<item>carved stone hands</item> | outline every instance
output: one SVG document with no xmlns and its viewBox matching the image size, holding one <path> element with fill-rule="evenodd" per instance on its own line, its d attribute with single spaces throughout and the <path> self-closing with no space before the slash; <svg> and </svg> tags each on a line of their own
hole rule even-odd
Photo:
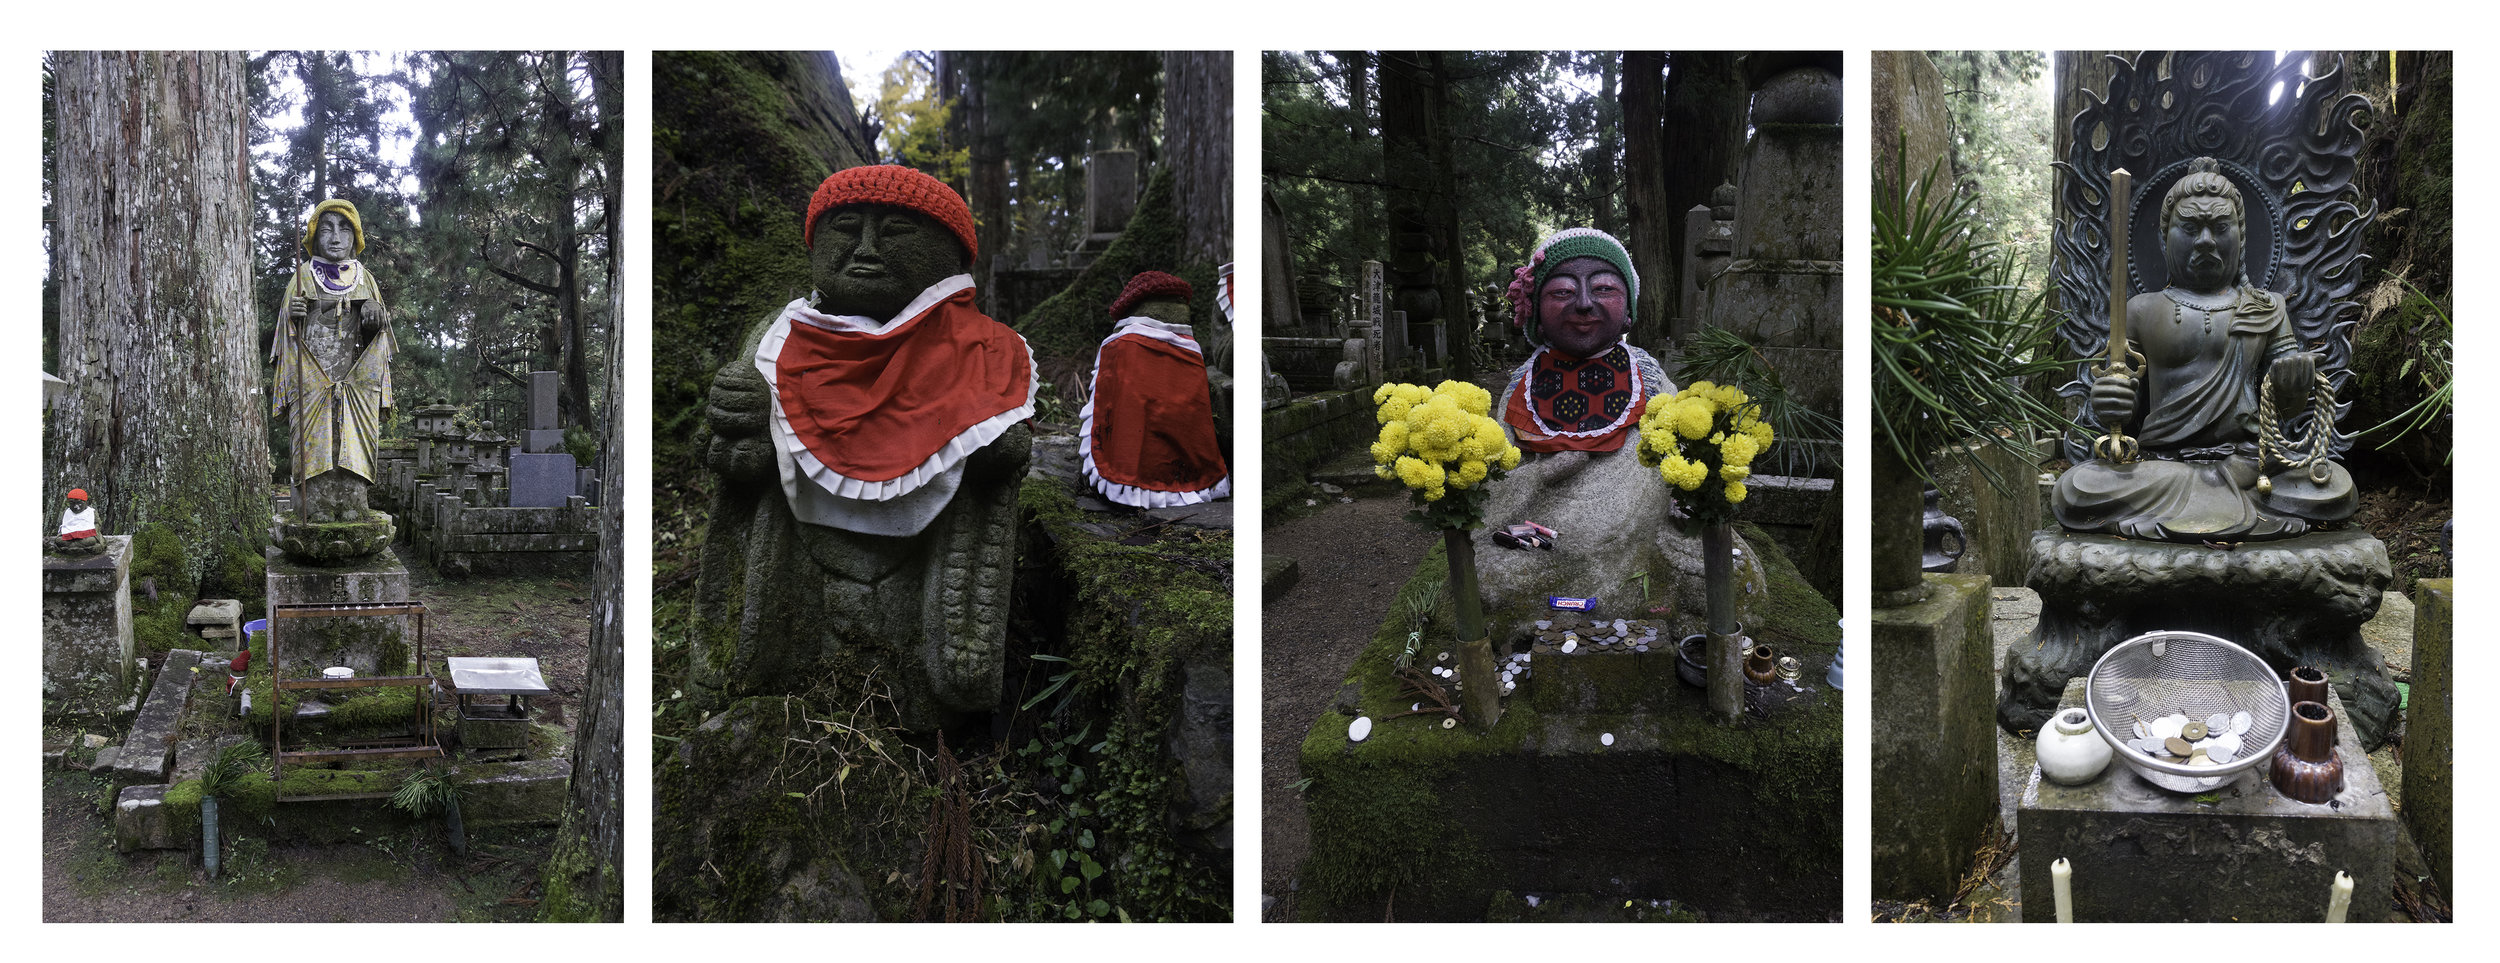
<svg viewBox="0 0 2500 963">
<path fill-rule="evenodd" d="M 2091 392 L 2091 403 L 2096 422 L 2105 432 L 2117 432 L 2136 415 L 2138 381 L 2128 369 L 2122 368 L 2113 372 L 2103 368 L 2095 380 Z"/>
<path fill-rule="evenodd" d="M 368 340 L 378 334 L 383 325 L 384 313 L 380 305 L 371 300 L 361 300 L 357 302 L 360 324 L 360 335 Z"/>
<path fill-rule="evenodd" d="M 2293 412 L 2304 410 L 2300 407 L 2310 393 L 2320 357 L 2316 353 L 2303 351 L 2287 354 L 2275 359 L 2269 368 L 2267 389 L 2272 393 L 2278 411 Z"/>
<path fill-rule="evenodd" d="M 712 435 L 707 450 L 707 465 L 726 482 L 734 484 L 771 481 L 778 472 L 764 427 L 770 408 L 769 388 L 751 363 L 741 360 L 723 366 L 713 380 L 705 417 Z"/>
</svg>

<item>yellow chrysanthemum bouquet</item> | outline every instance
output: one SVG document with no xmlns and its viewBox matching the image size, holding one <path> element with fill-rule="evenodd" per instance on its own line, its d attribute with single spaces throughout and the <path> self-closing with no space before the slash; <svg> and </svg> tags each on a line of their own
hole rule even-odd
<svg viewBox="0 0 2500 963">
<path fill-rule="evenodd" d="M 1408 489 L 1413 508 L 1408 518 L 1443 533 L 1458 640 L 1463 717 L 1476 732 L 1488 731 L 1500 717 L 1500 685 L 1483 615 L 1470 530 L 1482 527 L 1488 485 L 1519 464 L 1521 452 L 1510 444 L 1499 422 L 1489 416 L 1493 398 L 1484 387 L 1451 379 L 1429 389 L 1414 384 L 1384 383 L 1373 396 L 1381 432 L 1371 451 L 1379 477 L 1396 479 Z"/>
<path fill-rule="evenodd" d="M 1771 426 L 1759 418 L 1760 407 L 1736 386 L 1699 381 L 1671 396 L 1663 395 L 1651 399 L 1640 422 L 1638 456 L 1642 464 L 1656 468 L 1663 479 L 1679 490 L 1678 501 L 1689 515 L 1704 523 L 1729 521 L 1747 494 L 1752 462 L 1776 440 Z"/>
<path fill-rule="evenodd" d="M 1409 517 L 1432 528 L 1466 530 L 1481 527 L 1485 486 L 1519 463 L 1520 451 L 1509 443 L 1499 422 L 1488 416 L 1493 399 L 1486 388 L 1452 379 L 1430 389 L 1415 384 L 1385 383 L 1375 392 L 1376 414 L 1382 430 L 1371 450 L 1378 477 L 1397 480 L 1407 487 L 1416 509 Z"/>
</svg>

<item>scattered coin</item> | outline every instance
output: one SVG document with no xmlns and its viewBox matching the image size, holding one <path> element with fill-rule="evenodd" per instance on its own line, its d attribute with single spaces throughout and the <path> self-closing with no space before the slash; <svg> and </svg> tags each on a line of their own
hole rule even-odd
<svg viewBox="0 0 2500 963">
<path fill-rule="evenodd" d="M 1566 640 L 1561 647 L 1561 651 L 1567 654 L 1575 652 L 1577 648 L 1576 640 Z"/>
<path fill-rule="evenodd" d="M 2190 755 L 2193 750 L 2190 744 L 2184 739 L 2177 736 L 2167 737 L 2164 743 L 2165 748 L 2171 755 L 2184 757 Z"/>
<path fill-rule="evenodd" d="M 2218 765 L 2228 763 L 2237 758 L 2236 749 L 2229 749 L 2217 747 L 2209 747 L 2201 751 L 2211 762 Z"/>
<path fill-rule="evenodd" d="M 1458 721 L 1454 718 L 1445 718 L 1441 724 L 1442 728 L 1448 729 L 1455 727 Z"/>
<path fill-rule="evenodd" d="M 2253 716 L 2248 712 L 2243 710 L 2234 713 L 2231 720 L 2230 733 L 2234 735 L 2243 735 L 2253 726 Z"/>
<path fill-rule="evenodd" d="M 1603 733 L 1601 736 L 1601 745 L 1611 746 L 1614 742 L 1614 738 L 1611 733 Z"/>
<path fill-rule="evenodd" d="M 2216 733 L 2227 731 L 2232 724 L 2233 714 L 2225 712 L 2216 712 L 2206 717 L 2204 721 L 2209 731 Z"/>
<path fill-rule="evenodd" d="M 2204 722 L 2199 721 L 2186 723 L 2181 733 L 2181 737 L 2192 742 L 2204 739 L 2208 734 L 2208 727 Z"/>
<path fill-rule="evenodd" d="M 1645 653 L 1649 651 L 1649 646 L 1645 644 L 1635 646 L 1635 651 L 1639 653 Z"/>
<path fill-rule="evenodd" d="M 1348 736 L 1351 742 L 1363 742 L 1371 732 L 1373 724 L 1371 719 L 1366 716 L 1359 717 L 1350 724 Z"/>
</svg>

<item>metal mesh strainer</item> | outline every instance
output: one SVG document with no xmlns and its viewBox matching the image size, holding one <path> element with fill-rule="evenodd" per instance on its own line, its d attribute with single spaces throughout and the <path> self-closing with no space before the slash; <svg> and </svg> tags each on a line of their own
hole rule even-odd
<svg viewBox="0 0 2500 963">
<path fill-rule="evenodd" d="M 2085 705 L 2096 731 L 2113 746 L 2115 755 L 2157 786 L 2176 792 L 2206 792 L 2228 784 L 2238 773 L 2268 761 L 2286 733 L 2290 708 L 2281 680 L 2263 660 L 2237 645 L 2214 636 L 2186 631 L 2154 631 L 2115 645 L 2097 661 L 2087 677 Z M 2146 741 L 2170 743 L 2163 733 L 2185 737 L 2211 728 L 2207 720 L 2226 720 L 2226 736 L 2209 734 L 2186 742 L 2216 749 L 2229 742 L 2228 761 L 2191 765 L 2189 759 L 2145 749 Z M 2182 716 L 2192 724 L 2185 734 L 2169 730 Z"/>
</svg>

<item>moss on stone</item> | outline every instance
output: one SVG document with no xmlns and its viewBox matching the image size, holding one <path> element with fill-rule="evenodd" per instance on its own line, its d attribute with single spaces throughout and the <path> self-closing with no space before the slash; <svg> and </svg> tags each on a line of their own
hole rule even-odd
<svg viewBox="0 0 2500 963">
<path fill-rule="evenodd" d="M 1015 326 L 1040 357 L 1090 357 L 1094 348 L 1110 331 L 1108 309 L 1131 277 L 1145 270 L 1161 270 L 1180 277 L 1192 286 L 1191 316 L 1202 323 L 1219 316 L 1215 301 L 1217 264 L 1181 262 L 1181 232 L 1173 174 L 1168 167 L 1158 170 L 1149 181 L 1138 206 L 1118 238 L 1067 287 L 1016 320 Z"/>
</svg>

